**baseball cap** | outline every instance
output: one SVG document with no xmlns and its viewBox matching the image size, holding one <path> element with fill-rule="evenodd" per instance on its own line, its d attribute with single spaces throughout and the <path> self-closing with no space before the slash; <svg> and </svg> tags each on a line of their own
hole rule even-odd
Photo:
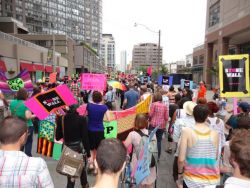
<svg viewBox="0 0 250 188">
<path fill-rule="evenodd" d="M 241 102 L 239 105 L 240 108 L 245 112 L 249 111 L 250 107 L 249 103 L 245 102 Z"/>
</svg>

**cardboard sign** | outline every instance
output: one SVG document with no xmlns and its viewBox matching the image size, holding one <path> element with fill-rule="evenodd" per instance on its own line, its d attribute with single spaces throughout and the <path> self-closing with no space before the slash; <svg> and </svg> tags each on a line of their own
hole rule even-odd
<svg viewBox="0 0 250 188">
<path fill-rule="evenodd" d="M 106 90 L 106 86 L 107 82 L 106 75 L 104 74 L 95 74 L 85 73 L 81 75 L 81 86 L 83 90 L 91 90 L 102 91 Z"/>
<path fill-rule="evenodd" d="M 112 121 L 110 122 L 104 122 L 104 137 L 107 138 L 116 138 L 117 136 L 117 121 Z"/>
<path fill-rule="evenodd" d="M 160 75 L 158 78 L 158 85 L 162 85 L 160 86 L 165 85 L 171 86 L 173 83 L 173 76 Z"/>
<path fill-rule="evenodd" d="M 40 94 L 36 95 L 25 102 L 25 105 L 41 120 L 42 120 L 47 117 L 50 113 L 51 112 L 59 109 L 64 107 L 65 105 L 69 106 L 75 104 L 77 104 L 77 102 L 73 95 L 70 91 L 68 87 L 65 85 L 61 85 L 57 87 Z"/>
<path fill-rule="evenodd" d="M 249 73 L 249 55 L 228 55 L 224 56 L 219 56 L 219 74 L 221 97 L 249 97 L 250 95 Z"/>
<path fill-rule="evenodd" d="M 189 80 L 186 80 L 182 79 L 181 82 L 181 87 L 182 89 L 187 88 L 191 90 L 193 89 L 193 81 Z"/>
<path fill-rule="evenodd" d="M 48 121 L 39 121 L 39 131 L 38 136 L 39 138 L 43 138 L 51 142 L 55 141 L 54 140 L 54 130 L 55 124 L 52 123 Z"/>
<path fill-rule="evenodd" d="M 56 81 L 57 72 L 52 72 L 54 73 L 50 73 L 49 78 L 49 83 L 55 83 Z"/>
<path fill-rule="evenodd" d="M 0 90 L 4 93 L 5 93 L 9 94 L 14 93 L 18 91 L 22 88 L 25 88 L 28 92 L 32 92 L 33 91 L 33 87 L 29 72 L 27 70 L 23 70 L 22 72 L 15 77 L 11 79 L 8 79 L 5 74 L 4 72 L 0 72 Z"/>
</svg>

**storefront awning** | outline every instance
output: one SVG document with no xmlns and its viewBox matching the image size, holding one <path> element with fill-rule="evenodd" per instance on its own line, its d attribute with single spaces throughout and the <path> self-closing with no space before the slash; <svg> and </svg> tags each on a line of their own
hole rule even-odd
<svg viewBox="0 0 250 188">
<path fill-rule="evenodd" d="M 43 73 L 44 70 L 44 66 L 43 65 L 35 64 L 33 65 L 35 70 L 38 71 L 42 71 Z"/>
<path fill-rule="evenodd" d="M 7 71 L 6 66 L 4 61 L 0 60 L 0 70 L 4 72 L 6 72 Z"/>
<path fill-rule="evenodd" d="M 51 66 L 45 66 L 45 72 L 50 73 L 54 72 L 53 71 L 53 67 Z"/>
<path fill-rule="evenodd" d="M 56 72 L 59 73 L 60 73 L 60 67 L 56 67 Z"/>
<path fill-rule="evenodd" d="M 33 65 L 34 64 L 32 64 L 21 62 L 20 65 L 22 70 L 26 69 L 27 71 L 31 72 L 35 72 L 36 71 Z"/>
</svg>

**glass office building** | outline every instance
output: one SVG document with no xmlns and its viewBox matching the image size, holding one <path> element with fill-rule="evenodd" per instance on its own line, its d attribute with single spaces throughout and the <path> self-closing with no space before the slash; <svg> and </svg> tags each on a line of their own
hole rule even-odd
<svg viewBox="0 0 250 188">
<path fill-rule="evenodd" d="M 30 33 L 43 34 L 65 34 L 69 36 L 78 42 L 84 41 L 90 44 L 94 48 L 99 51 L 100 47 L 100 43 L 102 28 L 102 0 L 0 0 L 0 16 L 5 17 L 12 17 L 24 23 L 24 24 L 28 29 Z"/>
</svg>

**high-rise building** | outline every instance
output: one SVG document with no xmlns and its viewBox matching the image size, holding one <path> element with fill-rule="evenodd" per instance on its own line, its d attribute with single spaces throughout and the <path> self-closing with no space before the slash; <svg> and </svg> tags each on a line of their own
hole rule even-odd
<svg viewBox="0 0 250 188">
<path fill-rule="evenodd" d="M 205 57 L 204 68 L 203 73 L 204 79 L 208 87 L 214 87 L 219 84 L 218 73 L 218 59 L 219 55 L 236 54 L 250 54 L 250 0 L 207 0 L 206 32 L 205 41 Z M 211 74 L 212 71 L 215 74 Z"/>
<path fill-rule="evenodd" d="M 97 50 L 97 51 L 99 55 L 100 48 L 101 46 L 100 45 L 102 34 L 102 0 L 84 0 L 84 5 L 85 9 L 84 14 L 84 27 L 85 25 L 84 34 L 84 38 L 86 42 L 90 44 L 93 48 Z"/>
<path fill-rule="evenodd" d="M 138 70 L 139 67 L 144 67 L 153 66 L 153 69 L 157 69 L 158 65 L 158 58 L 160 61 L 160 65 L 162 65 L 162 47 L 160 47 L 160 54 L 159 52 L 158 45 L 153 43 L 143 43 L 141 44 L 135 45 L 133 49 L 132 65 L 133 69 Z"/>
<path fill-rule="evenodd" d="M 100 42 L 102 26 L 102 0 L 11 0 L 0 0 L 0 17 L 12 17 L 24 23 L 24 24 L 28 29 L 30 33 L 41 34 L 65 34 L 69 36 L 78 42 L 83 41 L 87 42 L 94 48 L 98 51 L 100 47 Z"/>
<path fill-rule="evenodd" d="M 127 52 L 125 51 L 121 51 L 120 58 L 120 70 L 123 72 L 125 72 L 127 67 Z"/>
<path fill-rule="evenodd" d="M 111 35 L 113 34 L 102 34 L 101 51 L 101 58 L 105 65 L 108 69 L 114 70 L 116 66 L 115 59 L 115 41 L 113 36 Z"/>
</svg>

